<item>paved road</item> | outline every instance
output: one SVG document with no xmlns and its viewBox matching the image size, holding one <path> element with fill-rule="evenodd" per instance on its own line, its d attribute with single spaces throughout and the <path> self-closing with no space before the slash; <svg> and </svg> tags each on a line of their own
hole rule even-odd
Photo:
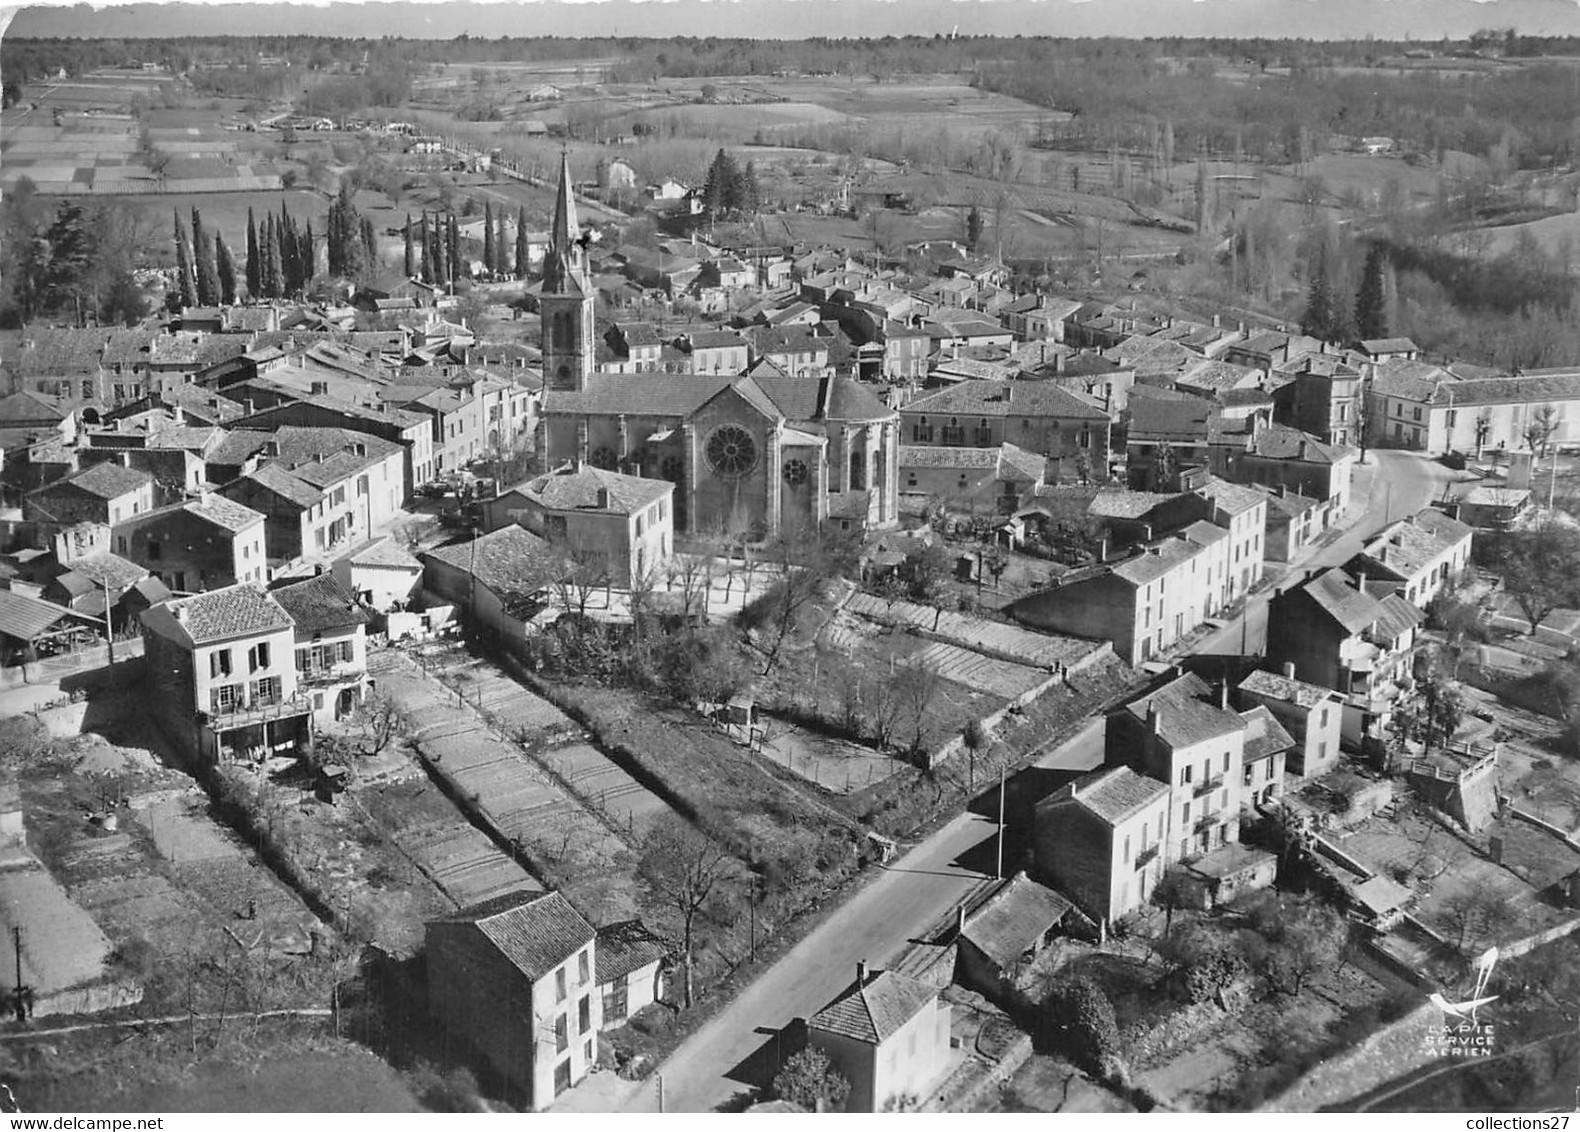
<svg viewBox="0 0 1580 1132">
<path fill-rule="evenodd" d="M 808 1017 L 851 983 L 858 960 L 884 966 L 989 874 L 993 866 L 994 821 L 968 811 L 888 867 L 682 1046 L 662 1066 L 666 1112 L 709 1112 L 748 1088 L 746 1080 L 772 1056 L 773 1033 L 798 1016 Z M 1089 770 L 1101 761 L 1101 729 L 1088 726 L 1067 744 L 1037 759 L 1036 766 L 1052 772 Z M 626 1101 L 626 1111 L 657 1111 L 656 1087 L 648 1086 Z"/>
<path fill-rule="evenodd" d="M 1360 551 L 1366 541 L 1389 523 L 1418 512 L 1442 494 L 1444 486 L 1457 476 L 1442 464 L 1418 454 L 1395 450 L 1378 450 L 1368 454 L 1371 482 L 1364 512 L 1340 538 L 1318 550 L 1312 558 L 1298 565 L 1281 586 L 1295 584 L 1305 571 L 1339 566 Z M 1268 601 L 1273 591 L 1271 587 L 1253 596 L 1243 613 L 1191 651 L 1197 654 L 1226 655 L 1259 654 L 1265 652 Z"/>
</svg>

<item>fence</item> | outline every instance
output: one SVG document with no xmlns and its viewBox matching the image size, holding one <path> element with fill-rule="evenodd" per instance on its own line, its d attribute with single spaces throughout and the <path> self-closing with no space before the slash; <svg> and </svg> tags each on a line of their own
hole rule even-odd
<svg viewBox="0 0 1580 1132">
<path fill-rule="evenodd" d="M 21 665 L 0 668 L 0 689 L 18 687 L 23 685 L 53 683 L 75 674 L 107 667 L 110 663 L 110 650 L 107 644 L 37 660 Z M 116 642 L 114 646 L 115 659 L 117 666 L 123 661 L 141 658 L 143 654 L 143 642 L 140 637 Z"/>
</svg>

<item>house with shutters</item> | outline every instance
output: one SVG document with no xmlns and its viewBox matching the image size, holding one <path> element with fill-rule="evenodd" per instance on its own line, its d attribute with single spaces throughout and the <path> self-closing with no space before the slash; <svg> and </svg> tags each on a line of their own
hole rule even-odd
<svg viewBox="0 0 1580 1132">
<path fill-rule="evenodd" d="M 891 971 L 872 969 L 858 962 L 855 981 L 807 1021 L 807 1045 L 821 1050 L 852 1085 L 846 1104 L 846 1112 L 879 1113 L 907 1098 L 913 1104 L 927 1099 L 947 1068 L 950 1049 L 950 1006 L 940 1000 L 938 988 Z"/>
<path fill-rule="evenodd" d="M 306 579 L 278 586 L 270 593 L 293 620 L 295 630 L 294 659 L 298 687 L 311 702 L 316 727 L 351 717 L 363 699 L 368 689 L 366 643 L 366 626 L 370 618 L 330 572 L 324 572 Z"/>
<path fill-rule="evenodd" d="M 1095 399 L 1048 381 L 970 380 L 924 395 L 900 407 L 903 436 L 907 444 L 991 448 L 1008 443 L 1026 451 L 1060 460 L 1060 476 L 1073 476 L 1076 466 L 1084 461 L 1093 476 L 1105 472 L 1109 461 L 1111 423 L 1109 413 Z"/>
<path fill-rule="evenodd" d="M 404 449 L 399 445 L 368 434 L 341 429 L 282 426 L 263 442 L 260 464 L 218 489 L 223 496 L 265 514 L 267 556 L 272 566 L 310 559 L 331 560 L 340 551 L 364 541 L 394 520 L 404 494 Z"/>
<path fill-rule="evenodd" d="M 199 496 L 137 515 L 112 526 L 115 552 L 143 566 L 174 592 L 191 592 L 222 588 L 243 582 L 268 582 L 268 569 L 264 513 L 207 490 Z"/>
<path fill-rule="evenodd" d="M 23 499 L 23 515 L 27 521 L 70 526 L 83 522 L 91 522 L 113 526 L 132 517 L 152 510 L 156 505 L 157 484 L 154 474 L 110 460 L 96 464 L 31 492 Z"/>
<path fill-rule="evenodd" d="M 577 569 L 591 570 L 619 588 L 629 588 L 632 579 L 648 577 L 669 558 L 673 547 L 673 484 L 667 481 L 625 475 L 593 467 L 568 465 L 548 474 L 533 478 L 482 504 L 485 530 L 492 531 L 514 522 L 562 551 Z"/>
<path fill-rule="evenodd" d="M 300 753 L 310 741 L 313 731 L 312 703 L 299 689 L 295 661 L 295 623 L 280 603 L 257 583 L 244 583 L 155 604 L 140 615 L 149 703 L 158 705 L 154 720 L 190 759 L 211 764 L 239 761 L 258 762 L 270 757 Z"/>
<path fill-rule="evenodd" d="M 603 1023 L 603 1001 L 597 980 L 597 933 L 559 892 L 521 892 L 505 895 L 427 923 L 425 953 L 430 1009 L 436 1022 L 457 1046 L 470 1046 L 491 1069 L 521 1091 L 532 1111 L 541 1111 L 584 1078 L 597 1063 L 598 1033 Z"/>
<path fill-rule="evenodd" d="M 1097 770 L 1070 783 L 1035 805 L 1033 852 L 1035 875 L 1072 897 L 1079 908 L 1098 923 L 1111 923 L 1145 905 L 1167 868 L 1161 852 L 1169 813 L 1170 793 L 1167 786 L 1124 765 Z"/>
</svg>

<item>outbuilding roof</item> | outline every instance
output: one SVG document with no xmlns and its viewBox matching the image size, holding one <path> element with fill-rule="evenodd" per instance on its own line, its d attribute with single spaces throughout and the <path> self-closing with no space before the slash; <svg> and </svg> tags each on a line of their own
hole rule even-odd
<svg viewBox="0 0 1580 1132">
<path fill-rule="evenodd" d="M 559 892 L 509 894 L 456 912 L 433 922 L 440 924 L 473 925 L 509 963 L 534 983 L 545 977 L 594 940 L 595 930 Z"/>
<path fill-rule="evenodd" d="M 868 973 L 865 981 L 859 979 L 838 997 L 811 1017 L 808 1023 L 809 1029 L 825 1031 L 877 1046 L 894 1034 L 937 997 L 937 991 L 916 980 L 886 970 Z"/>
<path fill-rule="evenodd" d="M 367 624 L 369 617 L 344 589 L 332 573 L 325 572 L 306 579 L 277 587 L 270 592 L 290 616 L 300 633 L 315 633 Z"/>
</svg>

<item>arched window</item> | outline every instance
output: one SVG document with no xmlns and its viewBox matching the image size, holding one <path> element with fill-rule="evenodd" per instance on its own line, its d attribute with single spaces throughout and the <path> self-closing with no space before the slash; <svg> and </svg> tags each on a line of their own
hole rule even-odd
<svg viewBox="0 0 1580 1132">
<path fill-rule="evenodd" d="M 853 447 L 850 453 L 850 490 L 856 491 L 865 490 L 865 460 L 863 452 L 860 448 Z"/>
</svg>

